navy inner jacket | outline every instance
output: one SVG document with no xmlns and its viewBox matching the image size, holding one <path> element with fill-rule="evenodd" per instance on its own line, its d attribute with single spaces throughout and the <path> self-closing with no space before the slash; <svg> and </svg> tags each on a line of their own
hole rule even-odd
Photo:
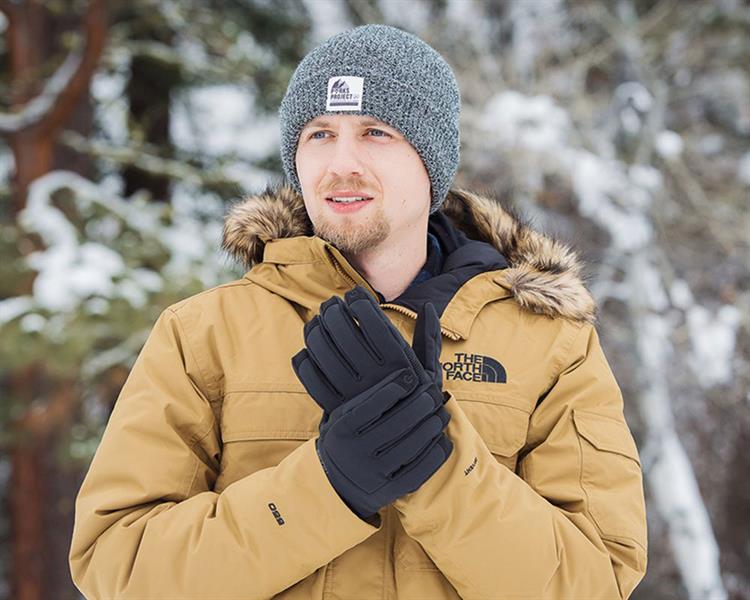
<svg viewBox="0 0 750 600">
<path fill-rule="evenodd" d="M 440 210 L 429 216 L 428 227 L 428 252 L 426 262 L 418 274 L 401 295 L 390 301 L 417 312 L 426 301 L 432 302 L 438 314 L 442 313 L 456 292 L 466 281 L 483 272 L 503 269 L 509 267 L 506 258 L 493 246 L 489 243 L 468 238 L 464 232 L 454 226 L 449 218 Z M 386 302 L 384 296 L 376 290 L 380 304 Z"/>
</svg>

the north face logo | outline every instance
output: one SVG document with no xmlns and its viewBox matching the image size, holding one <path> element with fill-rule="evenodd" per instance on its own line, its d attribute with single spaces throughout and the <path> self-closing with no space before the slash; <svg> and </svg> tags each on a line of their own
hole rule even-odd
<svg viewBox="0 0 750 600">
<path fill-rule="evenodd" d="M 337 77 L 331 77 L 328 82 L 326 110 L 349 111 L 361 110 L 363 96 L 364 78 L 353 76 L 339 76 Z"/>
<path fill-rule="evenodd" d="M 446 362 L 442 365 L 446 380 L 458 380 L 497 383 L 506 383 L 507 379 L 505 369 L 500 362 L 495 359 L 488 356 L 477 354 L 455 353 L 456 360 L 452 362 Z"/>
</svg>

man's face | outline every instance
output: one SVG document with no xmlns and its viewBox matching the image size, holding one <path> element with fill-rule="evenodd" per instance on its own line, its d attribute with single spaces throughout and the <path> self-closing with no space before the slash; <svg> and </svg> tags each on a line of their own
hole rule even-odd
<svg viewBox="0 0 750 600">
<path fill-rule="evenodd" d="M 365 250 L 399 241 L 411 235 L 424 237 L 431 199 L 430 181 L 425 167 L 416 151 L 399 131 L 372 117 L 359 115 L 337 115 L 320 115 L 308 123 L 301 133 L 296 155 L 296 166 L 305 205 L 316 235 L 330 242 L 344 253 L 357 254 Z M 372 199 L 349 204 L 337 203 L 329 198 L 347 193 Z"/>
</svg>

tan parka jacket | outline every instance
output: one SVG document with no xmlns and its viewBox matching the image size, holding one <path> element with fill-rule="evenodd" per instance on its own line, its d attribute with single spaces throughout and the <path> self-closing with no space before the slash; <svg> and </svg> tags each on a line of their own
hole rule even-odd
<svg viewBox="0 0 750 600">
<path fill-rule="evenodd" d="M 596 308 L 580 277 L 581 266 L 571 249 L 534 231 L 493 199 L 453 189 L 441 210 L 429 219 L 442 219 L 442 237 L 459 246 L 446 259 L 446 274 L 411 287 L 403 297 L 380 306 L 409 342 L 413 336 L 416 304 L 429 297 L 437 304 L 443 334 L 442 361 L 451 420 L 446 430 L 455 448 L 445 464 L 420 488 L 382 509 L 372 524 L 349 511 L 327 479 L 314 448 L 322 412 L 296 378 L 290 358 L 303 347 L 303 325 L 332 294 L 342 296 L 357 283 L 377 293 L 335 247 L 312 234 L 301 197 L 285 186 L 235 204 L 225 223 L 224 248 L 253 268 L 241 279 L 176 303 L 161 314 L 125 383 L 76 500 L 75 521 L 69 558 L 73 581 L 88 599 L 384 599 L 627 598 L 645 573 L 647 540 L 642 478 L 637 449 L 623 415 L 623 396 L 603 354 L 595 328 Z"/>
</svg>

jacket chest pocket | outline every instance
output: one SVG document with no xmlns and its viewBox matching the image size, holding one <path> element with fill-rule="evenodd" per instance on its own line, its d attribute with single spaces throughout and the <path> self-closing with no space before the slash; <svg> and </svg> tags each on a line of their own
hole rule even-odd
<svg viewBox="0 0 750 600">
<path fill-rule="evenodd" d="M 505 395 L 491 393 L 456 390 L 450 390 L 468 419 L 477 431 L 498 463 L 515 472 L 519 453 L 526 444 L 530 415 L 526 402 L 512 399 Z M 398 523 L 395 529 L 394 554 L 399 569 L 405 571 L 440 571 L 417 541 L 410 537 Z"/>
<path fill-rule="evenodd" d="M 530 417 L 530 413 L 527 409 L 525 402 L 518 402 L 504 395 L 476 394 L 469 392 L 458 391 L 453 393 L 461 408 L 481 437 L 497 462 L 515 472 L 519 453 L 526 443 Z"/>
<path fill-rule="evenodd" d="M 322 411 L 305 392 L 295 390 L 288 386 L 274 384 L 259 388 L 234 390 L 225 393 L 221 415 L 222 450 L 219 476 L 214 487 L 215 491 L 220 492 L 230 484 L 256 471 L 277 465 L 303 442 L 317 435 Z"/>
</svg>

